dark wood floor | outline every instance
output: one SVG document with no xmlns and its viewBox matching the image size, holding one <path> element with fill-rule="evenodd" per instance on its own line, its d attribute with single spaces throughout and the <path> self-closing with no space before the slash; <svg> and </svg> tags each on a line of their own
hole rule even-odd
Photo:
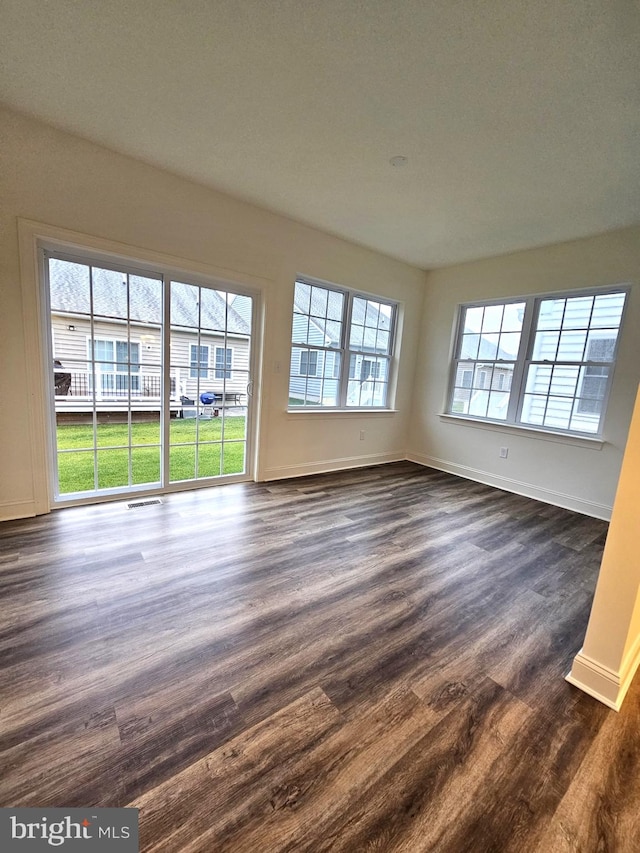
<svg viewBox="0 0 640 853">
<path fill-rule="evenodd" d="M 253 853 L 351 851 L 571 853 L 640 851 L 640 685 L 635 682 L 619 715 L 572 687 L 563 678 L 582 642 L 606 531 L 604 523 L 405 462 L 382 467 L 272 484 L 235 485 L 165 497 L 162 504 L 129 510 L 121 503 L 59 511 L 50 516 L 0 525 L 0 748 L 2 752 L 0 806 L 139 806 L 142 850 Z"/>
</svg>

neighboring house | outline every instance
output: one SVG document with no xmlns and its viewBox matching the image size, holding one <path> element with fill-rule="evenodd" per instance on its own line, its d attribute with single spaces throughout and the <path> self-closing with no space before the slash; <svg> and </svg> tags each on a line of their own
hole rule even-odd
<svg viewBox="0 0 640 853">
<path fill-rule="evenodd" d="M 108 271 L 89 288 L 85 266 L 65 263 L 50 264 L 51 324 L 57 410 L 76 411 L 91 408 L 94 398 L 100 409 L 131 403 L 138 409 L 159 410 L 162 387 L 162 354 L 161 345 L 162 295 L 160 281 L 131 276 L 129 287 L 121 274 Z M 197 401 L 201 393 L 210 391 L 240 398 L 246 393 L 249 365 L 250 318 L 242 317 L 217 291 L 208 290 L 201 306 L 194 305 L 187 286 L 176 284 L 171 287 L 170 396 L 173 410 L 180 407 L 180 397 Z"/>
<path fill-rule="evenodd" d="M 308 306 L 294 302 L 293 330 L 292 340 L 308 340 L 308 347 L 291 347 L 290 398 L 306 399 L 307 403 L 322 403 L 322 394 L 333 387 L 331 380 L 338 380 L 341 368 L 339 347 L 343 306 L 343 295 L 336 291 L 321 291 L 310 287 L 305 291 L 311 300 L 310 311 L 308 315 Z M 349 379 L 358 382 L 357 397 L 364 403 L 370 403 L 366 398 L 367 387 L 376 387 L 368 380 L 386 378 L 380 376 L 380 369 L 386 369 L 386 363 L 375 356 L 381 351 L 376 348 L 376 334 L 379 329 L 389 333 L 391 329 L 391 318 L 373 307 L 372 303 L 364 300 L 353 300 L 352 329 L 362 330 L 362 340 L 356 341 L 360 352 L 350 356 L 349 369 Z M 369 317 L 365 325 L 365 313 L 375 311 L 375 318 Z M 299 301 L 301 288 L 296 287 L 296 297 Z M 331 351 L 331 347 L 336 347 L 336 352 Z M 367 353 L 371 353 L 371 358 L 367 358 Z"/>
<path fill-rule="evenodd" d="M 508 404 L 513 376 L 513 353 L 507 353 L 486 337 L 479 336 L 477 362 L 459 363 L 455 380 L 455 384 L 457 388 L 456 405 L 461 413 L 473 413 L 474 403 L 480 402 L 486 411 L 488 405 L 488 416 L 502 419 L 504 415 L 502 411 Z M 484 399 L 479 402 L 478 398 L 488 397 L 488 403 Z"/>
</svg>

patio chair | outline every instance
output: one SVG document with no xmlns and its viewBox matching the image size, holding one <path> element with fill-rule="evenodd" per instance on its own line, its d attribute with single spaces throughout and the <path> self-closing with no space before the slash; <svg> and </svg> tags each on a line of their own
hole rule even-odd
<svg viewBox="0 0 640 853">
<path fill-rule="evenodd" d="M 71 373 L 60 370 L 63 366 L 59 359 L 54 359 L 54 387 L 56 396 L 66 396 L 70 394 L 71 380 Z"/>
</svg>

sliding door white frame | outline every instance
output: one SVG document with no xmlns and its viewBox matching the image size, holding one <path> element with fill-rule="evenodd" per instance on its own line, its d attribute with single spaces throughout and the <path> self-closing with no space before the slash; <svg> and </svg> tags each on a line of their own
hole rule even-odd
<svg viewBox="0 0 640 853">
<path fill-rule="evenodd" d="M 156 492 L 178 491 L 241 479 L 248 480 L 255 479 L 257 468 L 257 408 L 261 384 L 262 349 L 262 294 L 269 282 L 254 275 L 235 273 L 198 263 L 188 263 L 170 256 L 84 235 L 45 224 L 19 220 L 19 235 L 23 304 L 25 315 L 25 336 L 26 368 L 29 403 L 29 434 L 32 451 L 33 495 L 32 514 L 46 513 L 53 507 L 66 505 L 64 501 L 55 502 L 52 473 L 55 462 L 55 449 L 51 427 L 53 379 L 49 361 L 51 351 L 50 322 L 45 286 L 43 250 L 84 256 L 87 261 L 118 266 L 124 265 L 137 275 L 147 271 L 210 288 L 250 297 L 253 305 L 250 380 L 253 396 L 248 406 L 246 459 L 244 475 L 170 483 L 164 480 L 165 485 L 154 489 L 128 490 L 120 495 L 123 499 Z M 93 494 L 86 499 L 73 500 L 73 503 L 94 503 L 114 499 L 119 494 Z"/>
</svg>

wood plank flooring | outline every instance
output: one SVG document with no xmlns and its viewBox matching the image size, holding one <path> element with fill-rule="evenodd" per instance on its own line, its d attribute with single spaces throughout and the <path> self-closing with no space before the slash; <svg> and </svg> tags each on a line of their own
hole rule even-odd
<svg viewBox="0 0 640 853">
<path fill-rule="evenodd" d="M 125 503 L 61 510 L 48 516 L 0 525 L 0 806 L 134 806 L 140 808 L 141 850 L 255 853 L 346 851 L 569 853 L 634 853 L 640 849 L 640 687 L 637 679 L 617 715 L 563 680 L 583 639 L 606 532 L 605 523 L 408 463 L 267 484 L 243 484 L 165 496 L 162 504 L 129 510 Z"/>
</svg>

